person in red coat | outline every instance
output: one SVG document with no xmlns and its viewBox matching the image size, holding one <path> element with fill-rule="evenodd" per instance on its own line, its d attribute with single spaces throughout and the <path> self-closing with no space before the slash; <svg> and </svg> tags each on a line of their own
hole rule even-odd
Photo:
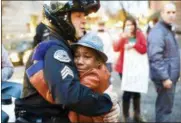
<svg viewBox="0 0 181 123">
<path fill-rule="evenodd" d="M 124 61 L 124 54 L 125 50 L 129 50 L 133 48 L 138 52 L 141 54 L 147 53 L 145 52 L 147 51 L 146 44 L 146 40 L 144 35 L 137 27 L 137 25 L 135 19 L 131 17 L 128 17 L 123 24 L 123 32 L 120 36 L 120 39 L 117 41 L 113 43 L 113 45 L 114 51 L 119 52 L 120 52 L 120 55 L 116 64 L 115 69 L 119 74 L 122 80 L 123 67 Z M 122 99 L 123 99 L 123 118 L 124 122 L 129 122 L 130 118 L 129 117 L 129 112 L 130 102 L 131 98 L 133 98 L 134 116 L 134 120 L 137 122 L 144 122 L 145 120 L 140 114 L 140 100 L 141 96 L 140 93 L 124 91 Z"/>
</svg>

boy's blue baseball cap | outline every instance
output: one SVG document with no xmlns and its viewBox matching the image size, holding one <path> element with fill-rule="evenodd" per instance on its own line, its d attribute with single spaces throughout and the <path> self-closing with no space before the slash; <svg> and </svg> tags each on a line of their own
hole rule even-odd
<svg viewBox="0 0 181 123">
<path fill-rule="evenodd" d="M 96 52 L 100 54 L 99 55 L 103 58 L 103 60 L 106 62 L 108 58 L 107 57 L 105 53 L 103 51 L 103 43 L 101 39 L 97 34 L 96 32 L 89 32 L 85 34 L 77 43 L 73 43 L 71 46 L 73 49 L 77 46 L 84 46 L 92 49 L 98 51 Z"/>
</svg>

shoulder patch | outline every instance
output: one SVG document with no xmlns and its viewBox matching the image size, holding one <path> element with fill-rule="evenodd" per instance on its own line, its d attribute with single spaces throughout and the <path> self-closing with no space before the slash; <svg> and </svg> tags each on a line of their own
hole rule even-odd
<svg viewBox="0 0 181 123">
<path fill-rule="evenodd" d="M 70 62 L 71 60 L 68 54 L 65 50 L 57 50 L 54 54 L 54 58 L 61 62 Z"/>
</svg>

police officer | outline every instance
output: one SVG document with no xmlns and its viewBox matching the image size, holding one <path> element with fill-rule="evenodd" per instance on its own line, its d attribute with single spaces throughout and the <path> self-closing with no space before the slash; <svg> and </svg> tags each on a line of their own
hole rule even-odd
<svg viewBox="0 0 181 123">
<path fill-rule="evenodd" d="M 73 61 L 72 51 L 70 48 L 69 43 L 74 42 L 84 34 L 85 19 L 85 15 L 87 15 L 92 11 L 96 12 L 99 8 L 100 4 L 98 0 L 73 0 L 68 2 L 58 1 L 47 1 L 44 5 L 44 13 L 46 17 L 43 23 L 49 28 L 50 32 L 50 36 L 48 41 L 44 41 L 38 46 L 34 52 L 39 55 L 39 59 L 33 59 L 37 55 L 33 55 L 32 59 L 36 64 L 36 60 L 43 60 L 43 70 L 42 68 L 43 73 L 42 80 L 46 81 L 34 81 L 39 84 L 32 85 L 31 78 L 27 78 L 24 82 L 23 93 L 22 98 L 15 101 L 15 108 L 16 122 L 49 122 L 53 123 L 62 122 L 70 122 L 68 118 L 68 111 L 71 110 L 84 115 L 91 116 L 96 116 L 104 114 L 110 112 L 104 117 L 105 122 L 115 122 L 120 113 L 120 109 L 116 103 L 116 97 L 109 87 L 104 94 L 101 95 L 93 92 L 88 88 L 80 84 L 78 76 L 78 72 Z M 45 85 L 48 84 L 48 95 L 51 95 L 53 99 L 53 103 L 50 103 L 47 98 L 41 95 L 44 90 L 46 93 Z M 39 70 L 40 66 L 35 67 L 37 68 L 33 68 L 33 73 Z M 31 67 L 32 66 L 27 66 L 26 71 Z M 43 90 L 38 90 L 37 88 L 41 88 Z M 42 82 L 46 83 L 44 86 Z"/>
</svg>

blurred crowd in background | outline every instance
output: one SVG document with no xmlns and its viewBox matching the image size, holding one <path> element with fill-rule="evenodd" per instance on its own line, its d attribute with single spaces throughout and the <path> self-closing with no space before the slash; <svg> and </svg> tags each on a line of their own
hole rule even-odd
<svg viewBox="0 0 181 123">
<path fill-rule="evenodd" d="M 2 1 L 2 42 L 4 46 L 9 52 L 10 58 L 14 65 L 25 65 L 27 59 L 33 47 L 33 42 L 37 27 L 40 23 L 42 19 L 42 7 L 43 1 Z M 101 1 L 101 8 L 97 13 L 93 13 L 87 16 L 87 23 L 85 27 L 87 31 L 93 30 L 97 30 L 97 31 L 102 29 L 108 32 L 111 41 L 118 39 L 119 35 L 122 31 L 123 23 L 127 16 L 131 16 L 135 18 L 137 22 L 139 28 L 144 32 L 145 36 L 159 19 L 160 17 L 160 9 L 162 5 L 170 1 Z M 178 9 L 176 27 L 180 30 L 181 21 L 179 16 L 181 13 Z M 181 2 L 175 1 L 177 8 L 181 8 Z M 118 55 L 118 54 L 114 52 L 113 58 L 111 58 L 114 62 Z M 178 31 L 179 44 L 181 45 L 180 32 Z M 107 41 L 106 37 L 105 38 Z M 107 42 L 110 43 L 112 42 Z"/>
</svg>

